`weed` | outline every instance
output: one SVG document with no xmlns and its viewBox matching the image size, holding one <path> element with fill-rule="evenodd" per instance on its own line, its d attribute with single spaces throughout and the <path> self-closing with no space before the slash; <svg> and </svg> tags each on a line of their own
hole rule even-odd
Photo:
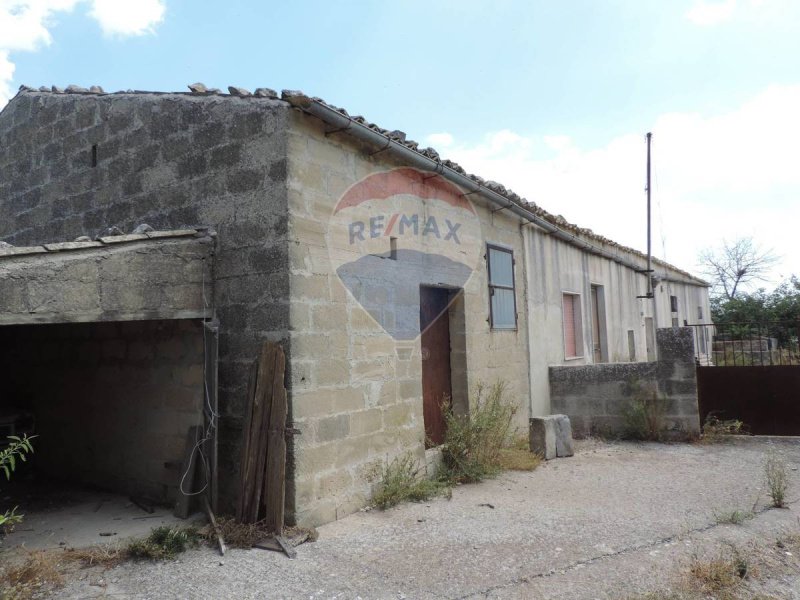
<svg viewBox="0 0 800 600">
<path fill-rule="evenodd" d="M 654 385 L 643 384 L 640 380 L 633 379 L 629 384 L 631 391 L 631 399 L 627 406 L 623 408 L 622 414 L 625 425 L 625 437 L 630 439 L 658 441 L 662 439 L 665 428 L 665 419 L 667 399 L 663 396 L 659 397 Z"/>
<path fill-rule="evenodd" d="M 21 564 L 11 566 L 4 570 L 0 576 L 1 587 L 0 592 L 0 600 L 26 600 L 61 587 L 65 582 L 60 568 L 61 564 L 60 557 L 55 553 L 44 550 L 29 553 Z"/>
<path fill-rule="evenodd" d="M 753 518 L 755 514 L 751 511 L 735 509 L 734 510 L 720 513 L 715 513 L 716 524 L 729 524 L 740 525 L 745 521 Z"/>
<path fill-rule="evenodd" d="M 751 568 L 746 558 L 739 553 L 735 548 L 731 548 L 730 554 L 721 553 L 719 557 L 709 560 L 700 560 L 696 558 L 692 561 L 689 570 L 693 587 L 699 592 L 706 594 L 712 594 L 719 599 L 732 597 L 733 592 L 742 585 L 743 580 L 750 575 Z"/>
<path fill-rule="evenodd" d="M 514 440 L 507 448 L 501 448 L 498 458 L 498 465 L 502 470 L 529 471 L 535 470 L 542 463 L 542 457 L 530 451 L 528 436 L 522 436 Z"/>
<path fill-rule="evenodd" d="M 791 534 L 778 538 L 776 541 L 776 546 L 781 549 L 788 550 L 798 553 L 800 553 L 800 534 Z"/>
<path fill-rule="evenodd" d="M 446 428 L 444 443 L 442 450 L 444 477 L 451 482 L 460 483 L 477 482 L 497 474 L 503 467 L 503 449 L 509 447 L 512 419 L 516 412 L 516 405 L 506 397 L 506 384 L 500 380 L 488 388 L 480 382 L 476 387 L 470 402 L 470 409 L 467 414 L 457 415 L 443 407 Z"/>
<path fill-rule="evenodd" d="M 785 507 L 785 495 L 788 488 L 788 473 L 786 464 L 774 451 L 770 451 L 766 459 L 764 467 L 765 471 L 765 479 L 769 495 L 772 501 L 773 507 L 780 508 Z"/>
<path fill-rule="evenodd" d="M 130 540 L 124 550 L 132 558 L 159 560 L 170 559 L 192 547 L 198 544 L 200 537 L 198 530 L 192 527 L 187 528 L 160 526 L 153 529 L 147 538 Z"/>
<path fill-rule="evenodd" d="M 12 474 L 16 468 L 18 459 L 25 462 L 27 455 L 33 452 L 33 447 L 31 440 L 37 436 L 28 437 L 27 434 L 20 438 L 19 436 L 7 436 L 7 446 L 0 451 L 0 468 L 5 474 L 6 480 L 10 480 Z M 8 529 L 21 522 L 23 515 L 16 513 L 17 507 L 15 507 L 0 514 L 0 533 Z"/>
<path fill-rule="evenodd" d="M 712 413 L 708 413 L 702 429 L 702 441 L 705 443 L 716 443 L 722 441 L 728 436 L 746 434 L 747 429 L 743 422 L 735 419 L 731 420 L 721 420 Z"/>
<path fill-rule="evenodd" d="M 218 529 L 226 543 L 232 547 L 249 549 L 259 542 L 273 535 L 274 531 L 269 527 L 264 520 L 249 524 L 237 522 L 234 517 L 220 516 L 217 520 Z M 290 527 L 284 529 L 284 538 L 303 538 L 310 541 L 316 541 L 318 534 L 314 528 Z M 208 524 L 199 530 L 200 535 L 207 541 L 213 544 L 217 544 L 217 532 Z"/>
<path fill-rule="evenodd" d="M 372 501 L 374 505 L 384 510 L 405 501 L 423 501 L 446 492 L 450 488 L 445 482 L 428 479 L 424 474 L 420 476 L 421 467 L 411 453 L 406 453 L 396 458 L 391 462 L 381 466 L 370 476 L 378 482 L 378 490 L 373 496 Z"/>
<path fill-rule="evenodd" d="M 71 560 L 79 561 L 86 566 L 102 566 L 110 568 L 115 566 L 126 560 L 129 556 L 126 550 L 117 545 L 112 545 L 102 546 L 98 545 L 87 548 L 73 549 L 71 548 L 66 550 L 65 557 Z"/>
</svg>

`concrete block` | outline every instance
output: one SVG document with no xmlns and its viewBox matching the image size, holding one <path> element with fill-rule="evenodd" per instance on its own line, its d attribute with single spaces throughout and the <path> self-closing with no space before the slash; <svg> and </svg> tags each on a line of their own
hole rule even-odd
<svg viewBox="0 0 800 600">
<path fill-rule="evenodd" d="M 565 415 L 555 415 L 556 452 L 556 457 L 566 457 L 573 456 L 574 452 L 573 446 L 571 425 L 569 417 Z"/>
<path fill-rule="evenodd" d="M 555 421 L 552 416 L 546 416 L 544 417 L 536 417 L 530 418 L 529 425 L 529 440 L 531 452 L 538 454 L 546 460 L 552 459 L 556 457 L 556 432 Z"/>
</svg>

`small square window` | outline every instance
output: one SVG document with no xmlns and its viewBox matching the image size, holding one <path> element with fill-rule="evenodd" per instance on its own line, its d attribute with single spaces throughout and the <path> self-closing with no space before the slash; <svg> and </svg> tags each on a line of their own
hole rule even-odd
<svg viewBox="0 0 800 600">
<path fill-rule="evenodd" d="M 517 326 L 517 320 L 515 294 L 514 265 L 513 251 L 495 246 L 487 245 L 487 256 L 490 304 L 490 324 L 492 329 L 516 330 Z"/>
</svg>

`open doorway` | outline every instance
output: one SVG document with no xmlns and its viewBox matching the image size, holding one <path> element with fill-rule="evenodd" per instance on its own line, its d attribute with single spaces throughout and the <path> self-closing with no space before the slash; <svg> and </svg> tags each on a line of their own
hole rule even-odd
<svg viewBox="0 0 800 600">
<path fill-rule="evenodd" d="M 137 522 L 146 530 L 165 519 L 170 520 L 181 490 L 192 493 L 211 483 L 208 468 L 197 469 L 197 477 L 185 477 L 187 448 L 193 445 L 188 435 L 204 431 L 207 346 L 203 320 L 161 320 L 145 321 L 0 326 L 0 358 L 5 382 L 0 390 L 1 419 L 18 433 L 35 434 L 33 455 L 3 488 L 4 505 L 18 504 L 26 516 L 24 530 L 43 526 L 42 536 L 55 535 L 54 542 L 77 543 L 66 533 L 60 536 L 56 532 L 70 525 L 61 517 L 86 512 L 73 531 L 81 545 L 86 535 L 129 532 Z M 38 546 L 35 538 L 26 545 Z"/>
</svg>

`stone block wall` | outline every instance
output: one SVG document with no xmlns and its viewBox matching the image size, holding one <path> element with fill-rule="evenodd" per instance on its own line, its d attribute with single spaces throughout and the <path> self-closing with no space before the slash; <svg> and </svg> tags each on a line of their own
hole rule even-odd
<svg viewBox="0 0 800 600">
<path fill-rule="evenodd" d="M 220 319 L 219 405 L 221 410 L 219 457 L 220 511 L 231 511 L 235 495 L 248 368 L 264 338 L 288 343 L 288 277 L 286 179 L 286 120 L 289 109 L 285 103 L 271 99 L 147 93 L 85 94 L 61 94 L 23 91 L 0 112 L 0 240 L 19 246 L 66 241 L 84 235 L 92 237 L 114 225 L 126 232 L 145 222 L 158 229 L 175 229 L 188 225 L 211 226 L 219 232 L 213 278 L 207 291 Z"/>
<path fill-rule="evenodd" d="M 36 418 L 35 466 L 55 478 L 86 482 L 108 490 L 144 497 L 158 502 L 173 503 L 176 497 L 187 432 L 190 426 L 202 424 L 204 354 L 202 324 L 196 320 L 11 326 L 0 327 L 0 361 L 3 365 L 2 405 L 5 410 L 19 409 L 33 412 Z"/>
<path fill-rule="evenodd" d="M 422 397 L 422 353 L 419 339 L 395 341 L 339 280 L 330 253 L 352 251 L 332 246 L 326 235 L 335 204 L 349 188 L 369 175 L 403 165 L 385 155 L 367 156 L 375 149 L 362 147 L 344 134 L 326 136 L 321 121 L 294 113 L 288 139 L 289 173 L 288 183 L 291 308 L 291 418 L 301 434 L 294 437 L 292 475 L 287 500 L 295 509 L 298 523 L 317 524 L 340 518 L 368 504 L 373 488 L 368 476 L 376 465 L 409 451 L 425 465 L 425 438 Z M 483 258 L 450 307 L 453 403 L 457 410 L 466 410 L 469 389 L 478 381 L 505 380 L 518 406 L 518 427 L 527 432 L 528 406 L 527 347 L 522 242 L 518 219 L 502 213 L 494 213 L 474 201 L 484 238 L 475 250 L 482 258 L 487 240 L 515 249 L 519 327 L 517 331 L 490 331 L 488 320 L 489 302 L 485 262 Z M 383 303 L 385 311 L 396 311 L 388 280 L 383 288 L 374 277 L 376 303 Z M 419 289 L 402 289 L 401 293 L 411 296 L 418 307 Z M 430 273 L 431 285 L 441 281 L 436 273 Z"/>
<path fill-rule="evenodd" d="M 174 237 L 147 238 L 124 242 L 86 242 L 68 243 L 67 250 L 57 246 L 25 248 L 0 248 L 0 324 L 54 323 L 100 321 L 152 320 L 162 318 L 203 318 L 211 316 L 205 295 L 204 284 L 211 288 L 213 268 L 213 239 L 207 235 L 188 230 L 184 232 L 172 232 Z M 109 239 L 120 240 L 136 236 L 117 236 Z"/>
<path fill-rule="evenodd" d="M 665 426 L 669 437 L 678 439 L 698 437 L 700 430 L 692 328 L 666 328 L 656 330 L 657 362 L 597 364 L 593 365 L 551 367 L 549 371 L 552 413 L 564 413 L 570 417 L 574 433 L 579 437 L 594 434 L 615 436 L 625 434 L 624 410 L 629 406 L 637 391 L 635 382 L 655 388 L 659 395 L 666 398 Z"/>
</svg>

